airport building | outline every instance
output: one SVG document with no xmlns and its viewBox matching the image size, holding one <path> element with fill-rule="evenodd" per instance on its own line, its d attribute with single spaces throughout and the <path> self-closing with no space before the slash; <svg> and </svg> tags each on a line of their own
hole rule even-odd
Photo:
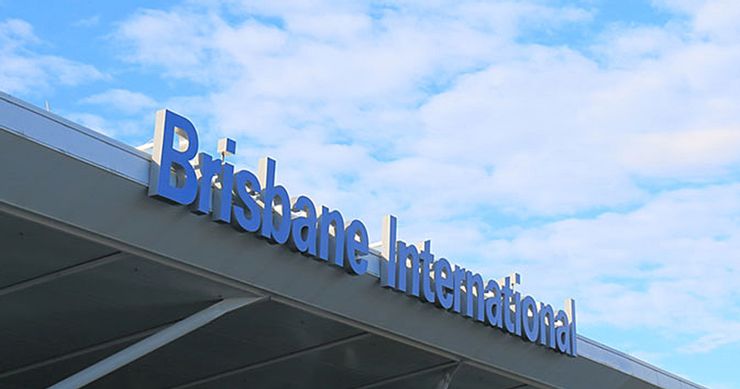
<svg viewBox="0 0 740 389">
<path fill-rule="evenodd" d="M 480 389 L 551 388 L 584 389 L 703 388 L 696 384 L 578 334 L 575 301 L 555 304 L 518 293 L 519 274 L 490 281 L 433 253 L 429 243 L 405 244 L 392 216 L 385 217 L 381 242 L 373 245 L 361 220 L 344 220 L 340 211 L 320 206 L 306 196 L 290 197 L 287 183 L 275 183 L 276 161 L 261 159 L 258 171 L 237 170 L 227 159 L 238 150 L 233 139 L 219 141 L 217 156 L 199 152 L 197 130 L 186 118 L 166 109 L 157 113 L 153 144 L 147 150 L 127 145 L 0 92 L 0 388 L 389 388 Z"/>
</svg>

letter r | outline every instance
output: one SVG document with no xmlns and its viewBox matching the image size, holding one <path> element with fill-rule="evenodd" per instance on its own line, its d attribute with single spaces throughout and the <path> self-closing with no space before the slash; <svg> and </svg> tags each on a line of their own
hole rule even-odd
<svg viewBox="0 0 740 389">
<path fill-rule="evenodd" d="M 198 135 L 192 123 L 187 119 L 168 110 L 159 110 L 156 115 L 156 120 L 152 159 L 150 170 L 149 195 L 158 197 L 187 206 L 195 200 L 197 189 L 197 178 L 194 170 L 189 161 L 195 157 L 198 149 Z M 178 145 L 175 145 L 176 135 L 186 138 L 188 142 L 188 146 L 184 151 L 180 151 Z M 172 169 L 176 172 L 176 180 L 171 179 Z"/>
</svg>

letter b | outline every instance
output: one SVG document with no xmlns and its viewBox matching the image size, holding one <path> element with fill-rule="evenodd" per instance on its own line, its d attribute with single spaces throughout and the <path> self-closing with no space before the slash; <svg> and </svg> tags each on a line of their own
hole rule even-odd
<svg viewBox="0 0 740 389">
<path fill-rule="evenodd" d="M 197 178 L 194 170 L 189 161 L 195 157 L 198 149 L 198 136 L 193 124 L 187 119 L 168 110 L 161 110 L 157 112 L 152 159 L 150 170 L 149 195 L 158 197 L 184 205 L 191 204 L 195 199 L 197 191 Z M 173 144 L 177 135 L 184 137 L 188 140 L 187 149 L 180 151 L 178 145 Z M 172 179 L 172 170 L 176 173 L 176 180 Z"/>
</svg>

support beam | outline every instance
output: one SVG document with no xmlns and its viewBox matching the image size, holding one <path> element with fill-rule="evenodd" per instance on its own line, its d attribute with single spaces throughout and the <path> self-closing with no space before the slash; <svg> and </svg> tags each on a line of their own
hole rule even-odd
<svg viewBox="0 0 740 389">
<path fill-rule="evenodd" d="M 64 277 L 82 272 L 120 260 L 128 256 L 128 254 L 118 252 L 114 252 L 100 257 L 95 258 L 88 261 L 71 266 L 49 273 L 13 284 L 0 289 L 0 296 L 6 295 L 36 286 L 44 284 Z"/>
<path fill-rule="evenodd" d="M 381 387 L 388 384 L 395 383 L 408 379 L 425 375 L 431 373 L 436 372 L 454 367 L 459 366 L 460 362 L 454 361 L 444 363 L 429 367 L 398 375 L 354 388 L 355 389 L 369 389 Z"/>
<path fill-rule="evenodd" d="M 65 379 L 56 384 L 49 387 L 49 389 L 64 389 L 79 388 L 92 382 L 128 364 L 177 339 L 205 325 L 227 313 L 250 304 L 266 300 L 268 297 L 241 297 L 225 299 L 174 324 L 124 349 Z"/>
<path fill-rule="evenodd" d="M 442 378 L 438 383 L 435 389 L 448 389 L 455 375 L 459 369 L 462 363 L 463 362 L 458 362 L 456 366 L 452 369 L 445 373 L 445 374 Z"/>
<path fill-rule="evenodd" d="M 121 337 L 110 340 L 77 350 L 63 355 L 59 355 L 54 357 L 19 367 L 0 373 L 0 379 L 9 377 L 37 369 L 74 358 L 80 356 L 108 348 L 138 340 L 154 333 L 175 323 L 173 322 L 163 324 Z"/>
<path fill-rule="evenodd" d="M 266 360 L 244 366 L 205 377 L 201 378 L 197 380 L 182 384 L 170 389 L 183 389 L 219 380 L 227 377 L 272 365 L 281 362 L 302 356 L 310 353 L 319 351 L 350 343 L 356 341 L 372 336 L 372 334 L 366 333 L 361 333 L 303 349 Z"/>
</svg>

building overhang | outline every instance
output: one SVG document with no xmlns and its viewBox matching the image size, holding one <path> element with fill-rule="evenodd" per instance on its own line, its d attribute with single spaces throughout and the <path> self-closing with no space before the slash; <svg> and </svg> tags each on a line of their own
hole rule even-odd
<svg viewBox="0 0 740 389">
<path fill-rule="evenodd" d="M 4 313 L 0 331 L 0 384 L 8 387 L 49 386 L 226 298 L 264 298 L 258 302 L 236 309 L 93 382 L 94 387 L 125 387 L 145 383 L 158 387 L 326 387 L 340 383 L 342 387 L 427 388 L 449 379 L 451 388 L 701 388 L 695 384 L 579 335 L 577 358 L 571 358 L 379 286 L 377 274 L 352 275 L 246 233 L 235 233 L 229 226 L 210 222 L 204 217 L 147 197 L 150 155 L 6 95 L 0 93 L 0 242 L 3 248 L 0 277 L 0 309 Z"/>
</svg>

